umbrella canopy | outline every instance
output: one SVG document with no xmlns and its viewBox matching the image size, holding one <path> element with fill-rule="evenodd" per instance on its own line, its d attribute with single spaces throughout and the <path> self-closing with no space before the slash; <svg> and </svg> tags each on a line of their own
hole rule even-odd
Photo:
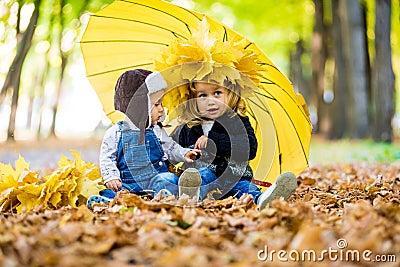
<svg viewBox="0 0 400 267">
<path fill-rule="evenodd" d="M 85 63 L 87 77 L 102 103 L 104 112 L 114 122 L 124 119 L 123 115 L 114 109 L 113 100 L 115 83 L 120 75 L 128 69 L 142 68 L 155 71 L 155 59 L 159 58 L 163 50 L 175 39 L 189 40 L 193 32 L 198 28 L 199 22 L 206 18 L 209 25 L 209 31 L 222 41 L 233 40 L 239 40 L 245 48 L 252 51 L 257 55 L 258 63 L 263 69 L 263 76 L 257 83 L 258 88 L 251 97 L 246 98 L 248 109 L 248 114 L 254 127 L 259 145 L 257 157 L 250 162 L 256 179 L 266 183 L 259 183 L 260 186 L 268 186 L 268 183 L 273 183 L 279 174 L 288 171 L 298 174 L 308 166 L 308 157 L 311 134 L 311 124 L 305 102 L 301 95 L 295 92 L 290 82 L 254 43 L 221 23 L 205 15 L 159 0 L 126 0 L 116 1 L 98 12 L 91 15 L 86 29 L 80 43 Z"/>
</svg>

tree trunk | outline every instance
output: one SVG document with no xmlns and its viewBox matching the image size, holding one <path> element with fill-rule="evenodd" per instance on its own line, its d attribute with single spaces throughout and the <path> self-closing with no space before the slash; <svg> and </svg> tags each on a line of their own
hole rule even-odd
<svg viewBox="0 0 400 267">
<path fill-rule="evenodd" d="M 347 129 L 351 138 L 363 138 L 368 136 L 369 132 L 368 109 L 368 102 L 367 91 L 368 85 L 366 59 L 367 49 L 365 40 L 365 29 L 363 21 L 361 6 L 358 0 L 340 0 L 339 3 L 343 11 L 342 29 L 343 37 L 343 45 L 345 56 L 346 71 L 348 75 L 347 84 L 347 91 L 346 112 L 348 120 Z"/>
<path fill-rule="evenodd" d="M 3 103 L 9 89 L 10 90 L 13 86 L 13 81 L 15 80 L 14 76 L 15 76 L 14 68 L 17 63 L 16 62 L 17 57 L 15 57 L 10 67 L 10 69 L 7 75 L 2 88 L 1 87 L 0 96 L 0 104 Z M 17 48 L 21 47 L 20 46 L 21 39 L 20 24 L 21 18 L 20 20 L 21 14 L 21 8 L 22 8 L 21 4 L 18 4 L 17 22 L 15 28 L 16 32 Z"/>
<path fill-rule="evenodd" d="M 367 103 L 368 103 L 367 107 L 368 115 L 368 119 L 370 131 L 371 131 L 372 127 L 372 98 L 371 77 L 371 63 L 369 51 L 368 47 L 367 26 L 367 11 L 366 2 L 364 1 L 360 3 L 362 3 L 362 8 L 363 28 L 365 29 L 364 34 L 365 46 L 366 48 L 365 53 L 366 63 L 367 83 L 367 88 L 366 92 L 367 96 Z"/>
<path fill-rule="evenodd" d="M 38 102 L 35 112 L 36 114 L 36 120 L 32 122 L 31 126 L 33 131 L 34 131 L 37 139 L 41 139 L 41 132 L 42 118 L 43 108 L 42 106 L 45 101 L 43 100 L 45 99 L 44 94 L 45 94 L 44 89 L 46 87 L 46 83 L 48 75 L 50 71 L 50 64 L 48 59 L 49 57 L 48 53 L 49 55 L 50 48 L 45 55 L 44 57 L 45 59 L 45 63 L 43 67 L 42 66 L 42 70 L 38 75 L 37 84 L 34 95 Z"/>
<path fill-rule="evenodd" d="M 22 69 L 23 64 L 27 54 L 31 46 L 33 35 L 35 30 L 39 15 L 39 10 L 40 0 L 36 0 L 35 3 L 35 8 L 34 10 L 27 28 L 23 35 L 18 47 L 16 56 L 13 61 L 6 79 L 6 81 L 3 87 L 3 91 L 7 91 L 7 88 L 12 87 L 12 100 L 10 117 L 8 131 L 7 136 L 7 140 L 14 140 L 15 124 L 16 114 L 18 105 L 19 93 L 19 88 Z"/>
<path fill-rule="evenodd" d="M 392 67 L 390 34 L 391 32 L 391 0 L 376 0 L 375 41 L 375 59 L 372 74 L 373 112 L 373 138 L 375 141 L 392 142 L 392 127 L 391 123 L 394 115 L 395 99 L 394 93 L 395 89 L 394 82 L 395 79 Z"/>
<path fill-rule="evenodd" d="M 56 137 L 55 129 L 56 123 L 56 117 L 58 110 L 58 105 L 59 105 L 62 87 L 62 84 L 66 66 L 67 64 L 67 60 L 68 58 L 64 55 L 62 55 L 62 61 L 60 74 L 59 78 L 59 82 L 57 90 L 56 101 L 53 107 L 53 115 L 52 122 L 50 130 L 50 136 L 55 137 Z M 60 51 L 61 53 L 61 48 Z"/>
<path fill-rule="evenodd" d="M 66 25 L 65 22 L 65 18 L 64 14 L 62 10 L 67 1 L 65 0 L 60 0 L 59 4 L 61 9 L 61 11 L 58 13 L 59 17 L 59 21 L 53 23 L 59 23 L 61 32 L 60 33 L 58 42 L 61 59 L 62 60 L 60 73 L 59 78 L 59 82 L 57 90 L 56 101 L 52 109 L 53 113 L 52 123 L 50 129 L 50 136 L 56 137 L 56 133 L 55 129 L 56 125 L 56 117 L 58 112 L 58 108 L 60 100 L 60 97 L 62 93 L 62 85 L 66 67 L 67 66 L 70 54 L 70 51 L 62 51 L 61 47 L 62 45 L 62 31 Z M 78 14 L 82 14 L 86 9 L 87 11 L 89 4 L 90 6 L 90 1 L 87 1 L 82 4 Z M 56 20 L 56 17 L 53 18 Z"/>
<path fill-rule="evenodd" d="M 342 43 L 341 20 L 342 15 L 339 8 L 339 0 L 332 0 L 332 15 L 333 37 L 333 54 L 335 63 L 334 76 L 333 87 L 334 95 L 334 99 L 332 105 L 331 116 L 332 122 L 332 126 L 329 131 L 328 136 L 329 139 L 339 139 L 344 137 L 346 130 L 347 121 L 346 114 L 346 87 L 347 75 L 344 56 Z"/>
<path fill-rule="evenodd" d="M 314 0 L 315 10 L 315 23 L 312 38 L 312 56 L 311 54 L 312 62 L 312 98 L 310 104 L 316 107 L 318 120 L 316 128 L 316 132 L 321 132 L 321 123 L 324 116 L 322 110 L 323 101 L 324 79 L 325 60 L 326 52 L 324 40 L 324 16 L 323 1 L 318 0 Z"/>
<path fill-rule="evenodd" d="M 65 1 L 63 0 L 59 0 L 59 4 L 60 10 L 56 16 L 54 17 L 56 22 L 55 23 L 54 27 L 55 29 L 56 27 L 59 32 L 57 36 L 59 55 L 61 58 L 61 65 L 58 82 L 58 85 L 56 89 L 56 99 L 54 104 L 52 108 L 53 117 L 52 118 L 52 122 L 50 127 L 50 131 L 49 135 L 52 137 L 56 137 L 55 129 L 56 123 L 56 118 L 58 110 L 58 107 L 60 100 L 61 93 L 64 74 L 68 58 L 62 50 L 63 29 L 64 25 L 64 15 L 62 11 L 62 9 L 65 5 Z"/>
<path fill-rule="evenodd" d="M 295 89 L 300 93 L 301 93 L 305 100 L 308 105 L 310 104 L 310 90 L 308 86 L 306 86 L 306 83 L 303 74 L 302 62 L 302 58 L 304 51 L 303 43 L 301 40 L 296 43 L 296 47 L 294 51 L 291 52 L 290 59 L 290 78 L 293 83 Z"/>
</svg>

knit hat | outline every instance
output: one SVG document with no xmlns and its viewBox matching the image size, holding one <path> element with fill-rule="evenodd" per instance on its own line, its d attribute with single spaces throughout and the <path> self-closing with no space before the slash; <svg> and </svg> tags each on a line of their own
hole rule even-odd
<svg viewBox="0 0 400 267">
<path fill-rule="evenodd" d="M 114 100 L 114 105 L 115 109 L 123 112 L 136 127 L 140 129 L 139 145 L 144 142 L 145 129 L 151 124 L 150 105 L 149 94 L 154 93 L 166 88 L 166 83 L 160 73 L 157 72 L 153 73 L 150 71 L 142 69 L 135 69 L 133 70 L 129 70 L 122 74 L 117 81 L 115 89 Z"/>
<path fill-rule="evenodd" d="M 148 75 L 145 80 L 146 85 L 149 91 L 149 94 L 151 94 L 167 88 L 167 83 L 159 72 L 156 71 Z"/>
</svg>

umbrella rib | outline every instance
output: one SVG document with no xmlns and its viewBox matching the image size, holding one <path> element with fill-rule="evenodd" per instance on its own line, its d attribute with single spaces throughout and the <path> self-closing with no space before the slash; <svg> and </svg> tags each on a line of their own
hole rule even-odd
<svg viewBox="0 0 400 267">
<path fill-rule="evenodd" d="M 262 106 L 257 103 L 253 100 L 249 98 L 247 98 L 248 101 L 252 103 L 256 106 L 258 107 L 265 112 L 272 118 L 272 116 L 270 112 L 264 105 Z M 253 115 L 254 120 L 255 118 L 254 111 L 252 109 Z M 256 94 L 256 98 L 260 100 L 258 96 Z M 276 100 L 272 98 L 270 98 L 273 100 Z M 275 125 L 274 126 L 275 128 Z"/>
<path fill-rule="evenodd" d="M 123 67 L 124 68 L 113 69 L 102 72 L 95 73 L 93 74 L 87 75 L 87 77 L 92 77 L 105 74 L 108 73 L 119 71 L 127 69 L 132 69 L 140 67 L 148 66 L 154 64 L 152 63 L 143 63 L 145 64 L 140 64 L 131 66 Z"/>
<path fill-rule="evenodd" d="M 263 81 L 265 82 L 262 81 L 261 83 L 271 85 L 277 84 L 275 82 L 269 81 L 271 82 L 267 82 Z"/>
<path fill-rule="evenodd" d="M 259 64 L 259 65 L 272 67 L 273 68 L 278 71 L 281 75 L 283 75 L 279 69 L 274 65 L 269 63 L 262 62 L 260 63 Z"/>
<path fill-rule="evenodd" d="M 254 91 L 254 93 L 265 97 L 266 98 L 273 100 L 276 100 L 273 96 L 265 94 L 260 92 Z"/>
<path fill-rule="evenodd" d="M 252 100 L 249 99 L 252 103 L 267 113 L 271 118 L 271 120 L 273 124 L 275 132 L 277 143 L 278 150 L 279 156 L 279 172 L 282 173 L 282 169 L 281 152 L 280 143 L 277 131 L 277 126 L 276 128 L 275 122 L 273 119 L 272 115 L 269 111 L 264 105 L 262 106 L 256 103 Z M 260 101 L 259 95 L 256 95 L 257 99 L 259 99 Z M 276 101 L 278 101 L 277 100 L 273 98 L 269 98 Z M 262 95 L 264 94 L 259 94 Z"/>
<path fill-rule="evenodd" d="M 105 114 L 107 115 L 105 116 L 108 116 L 114 113 L 116 113 L 116 110 L 114 110 Z"/>
<path fill-rule="evenodd" d="M 249 42 L 249 44 L 244 47 L 244 51 L 245 50 L 251 45 L 255 43 L 252 42 Z M 259 65 L 263 65 L 266 63 L 263 63 Z"/>
<path fill-rule="evenodd" d="M 149 41 L 135 40 L 96 40 L 92 41 L 88 40 L 90 41 L 81 41 L 80 43 L 86 44 L 89 43 L 116 43 L 121 42 L 121 43 L 125 42 L 130 43 L 144 43 L 149 44 L 162 45 L 167 46 L 169 45 L 164 43 L 158 42 Z"/>
<path fill-rule="evenodd" d="M 227 31 L 225 26 L 223 26 L 224 29 L 223 42 L 228 41 L 228 36 Z"/>
<path fill-rule="evenodd" d="M 185 25 L 189 33 L 192 34 L 189 26 L 187 23 L 175 16 L 162 10 L 151 6 L 136 2 L 124 0 L 120 0 L 123 2 L 131 3 L 137 5 L 143 6 L 149 8 L 163 13 L 174 18 L 179 21 Z M 185 8 L 178 6 L 177 7 L 194 16 L 196 19 L 201 20 L 196 14 L 189 10 Z M 172 30 L 171 32 L 173 32 Z"/>
<path fill-rule="evenodd" d="M 276 83 L 268 79 L 271 82 L 265 82 L 261 81 L 262 84 L 273 85 L 275 85 L 283 91 L 296 105 L 304 117 L 307 118 L 307 114 L 306 116 L 304 109 L 299 107 L 297 104 L 296 98 L 295 100 L 289 93 Z"/>
<path fill-rule="evenodd" d="M 184 36 L 175 32 L 164 27 L 162 27 L 158 25 L 145 22 L 137 20 L 131 19 L 122 18 L 107 16 L 93 14 L 92 17 L 95 17 L 109 19 L 121 20 L 124 21 L 135 22 L 148 25 L 154 27 L 164 30 L 173 34 L 174 36 L 179 37 L 185 39 L 187 39 L 188 38 Z"/>
<path fill-rule="evenodd" d="M 258 107 L 271 116 L 271 114 L 269 110 L 267 108 L 260 105 L 251 99 L 249 97 L 247 100 L 251 102 Z M 273 98 L 269 98 L 271 99 L 276 101 L 277 100 Z M 257 98 L 259 99 L 258 96 Z"/>
<path fill-rule="evenodd" d="M 273 68 L 278 71 L 282 76 L 283 74 L 281 72 L 274 64 L 270 63 L 261 62 L 257 64 L 260 64 L 258 65 L 264 66 L 268 66 Z M 245 50 L 251 46 L 251 45 L 255 45 L 253 41 L 252 43 L 250 40 L 249 44 L 244 47 L 244 51 Z"/>
<path fill-rule="evenodd" d="M 247 98 L 247 102 L 248 101 L 252 103 L 256 106 L 258 107 L 265 112 L 272 118 L 272 116 L 268 109 L 266 107 L 262 107 L 262 106 L 258 104 L 254 101 L 251 99 Z M 252 116 L 255 120 L 257 122 L 256 118 L 255 117 L 254 111 L 252 109 Z M 257 95 L 256 97 L 258 98 Z M 274 126 L 275 128 L 275 125 Z"/>
<path fill-rule="evenodd" d="M 297 137 L 297 138 L 301 145 L 304 157 L 306 160 L 308 166 L 309 163 L 306 154 L 305 149 L 304 151 L 304 146 L 302 142 L 300 136 L 299 138 L 299 134 L 296 129 L 295 125 L 293 121 L 286 110 L 279 101 L 275 98 L 269 98 L 277 102 L 281 107 L 285 113 L 286 115 L 289 119 L 292 125 L 295 130 Z M 269 114 L 271 114 L 266 110 L 265 110 L 257 104 L 252 101 L 254 104 L 258 106 Z M 262 95 L 266 97 L 268 97 L 267 96 L 260 93 L 257 94 Z M 278 141 L 278 147 L 279 145 L 279 139 Z M 274 126 L 275 128 L 275 124 L 274 122 Z M 280 148 L 279 151 L 280 153 Z"/>
</svg>

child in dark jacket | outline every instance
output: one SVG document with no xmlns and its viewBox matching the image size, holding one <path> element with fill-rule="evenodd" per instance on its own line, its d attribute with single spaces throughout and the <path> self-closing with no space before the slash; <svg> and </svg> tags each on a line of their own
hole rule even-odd
<svg viewBox="0 0 400 267">
<path fill-rule="evenodd" d="M 245 116 L 246 109 L 244 101 L 240 98 L 240 92 L 235 92 L 235 86 L 223 85 L 200 81 L 189 84 L 189 100 L 186 104 L 180 118 L 184 123 L 175 132 L 173 136 L 182 147 L 202 149 L 202 156 L 192 163 L 186 165 L 197 168 L 202 178 L 202 183 L 200 195 L 203 200 L 208 192 L 219 189 L 223 196 L 235 196 L 239 198 L 245 193 L 251 194 L 261 209 L 273 200 L 282 196 L 285 200 L 296 190 L 296 177 L 291 173 L 281 174 L 273 185 L 263 193 L 252 181 L 253 173 L 248 161 L 255 158 L 257 150 L 257 141 L 254 131 L 247 116 Z"/>
</svg>

